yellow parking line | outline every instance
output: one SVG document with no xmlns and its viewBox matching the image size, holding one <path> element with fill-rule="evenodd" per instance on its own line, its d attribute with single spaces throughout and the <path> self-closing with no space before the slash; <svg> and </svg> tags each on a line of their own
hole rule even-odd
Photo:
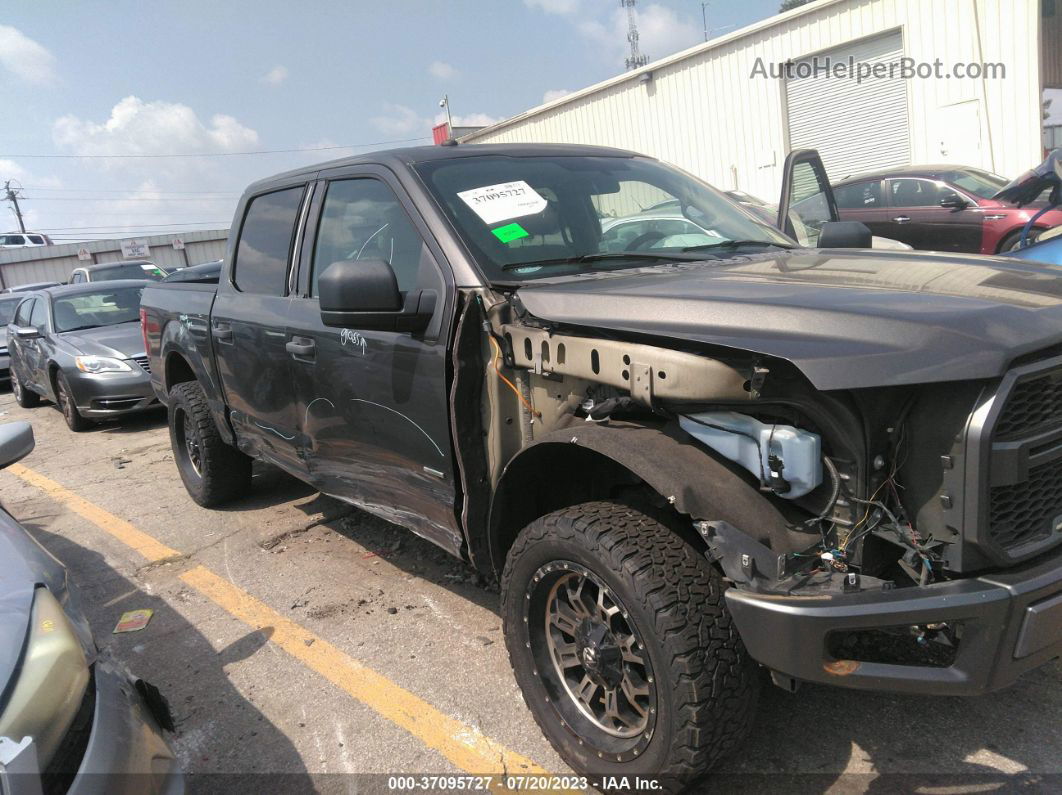
<svg viewBox="0 0 1062 795">
<path fill-rule="evenodd" d="M 13 464 L 5 470 L 43 491 L 54 499 L 100 528 L 139 553 L 151 563 L 168 558 L 179 557 L 181 553 L 163 544 L 126 521 L 93 504 L 60 484 L 20 464 Z"/>
<path fill-rule="evenodd" d="M 478 730 L 440 711 L 427 702 L 351 657 L 327 641 L 281 615 L 267 605 L 200 564 L 180 575 L 180 579 L 231 615 L 254 629 L 272 628 L 271 641 L 309 668 L 445 757 L 464 772 L 479 775 L 498 774 L 502 772 L 542 774 L 547 772 L 535 763 L 485 736 Z M 24 466 L 15 464 L 5 470 L 43 491 L 57 501 L 152 561 L 180 556 L 179 552 L 168 547 L 127 522 L 86 500 L 67 488 Z"/>
</svg>

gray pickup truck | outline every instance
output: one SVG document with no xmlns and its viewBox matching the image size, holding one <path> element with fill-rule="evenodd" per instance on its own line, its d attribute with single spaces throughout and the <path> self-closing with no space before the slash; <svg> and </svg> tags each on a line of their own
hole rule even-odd
<svg viewBox="0 0 1062 795">
<path fill-rule="evenodd" d="M 192 499 L 209 507 L 246 493 L 255 457 L 420 535 L 500 580 L 505 637 L 517 681 L 542 730 L 572 768 L 588 774 L 656 775 L 687 783 L 738 744 L 750 727 L 762 668 L 784 689 L 815 681 L 856 689 L 932 694 L 979 694 L 1002 686 L 1062 653 L 1062 275 L 1003 259 L 868 250 L 865 227 L 830 221 L 836 210 L 820 162 L 800 157 L 787 165 L 779 231 L 701 181 L 651 158 L 599 147 L 498 145 L 397 149 L 289 172 L 251 185 L 239 203 L 219 284 L 154 284 L 144 291 L 141 313 L 155 390 L 168 407 L 175 460 Z"/>
</svg>

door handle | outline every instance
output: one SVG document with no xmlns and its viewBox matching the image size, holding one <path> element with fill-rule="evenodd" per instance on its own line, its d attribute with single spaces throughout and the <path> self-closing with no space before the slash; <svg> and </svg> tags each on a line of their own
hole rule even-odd
<svg viewBox="0 0 1062 795">
<path fill-rule="evenodd" d="M 906 223 L 910 221 L 910 216 L 901 215 L 893 218 L 892 221 L 898 224 Z"/>
<path fill-rule="evenodd" d="M 232 329 L 228 324 L 215 324 L 212 328 L 212 335 L 220 342 L 233 342 L 234 336 Z"/>
<path fill-rule="evenodd" d="M 316 346 L 315 342 L 312 338 L 300 337 L 293 337 L 285 346 L 286 351 L 296 358 L 311 358 L 315 357 Z"/>
</svg>

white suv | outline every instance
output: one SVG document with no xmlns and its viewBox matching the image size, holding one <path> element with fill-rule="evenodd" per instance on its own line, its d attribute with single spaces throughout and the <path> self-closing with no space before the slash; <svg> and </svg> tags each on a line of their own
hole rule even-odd
<svg viewBox="0 0 1062 795">
<path fill-rule="evenodd" d="M 0 234 L 0 248 L 33 247 L 39 246 L 52 245 L 52 241 L 44 234 L 28 232 L 26 233 L 12 233 Z"/>
</svg>

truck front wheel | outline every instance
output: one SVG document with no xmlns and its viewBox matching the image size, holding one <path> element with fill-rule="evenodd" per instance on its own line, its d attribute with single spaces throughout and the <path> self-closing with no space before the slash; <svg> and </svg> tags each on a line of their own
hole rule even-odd
<svg viewBox="0 0 1062 795">
<path fill-rule="evenodd" d="M 170 392 L 169 409 L 169 426 L 172 450 L 183 482 L 189 494 L 196 503 L 204 507 L 213 507 L 246 493 L 250 486 L 252 462 L 250 458 L 227 443 L 221 438 L 202 389 L 196 381 L 177 384 Z"/>
<path fill-rule="evenodd" d="M 576 770 L 586 775 L 657 776 L 670 789 L 689 783 L 742 741 L 750 727 L 758 691 L 758 677 L 725 607 L 722 578 L 701 553 L 655 519 L 634 508 L 611 502 L 590 502 L 566 508 L 537 519 L 522 531 L 509 552 L 502 580 L 502 616 L 509 655 L 527 706 L 556 751 Z"/>
</svg>

